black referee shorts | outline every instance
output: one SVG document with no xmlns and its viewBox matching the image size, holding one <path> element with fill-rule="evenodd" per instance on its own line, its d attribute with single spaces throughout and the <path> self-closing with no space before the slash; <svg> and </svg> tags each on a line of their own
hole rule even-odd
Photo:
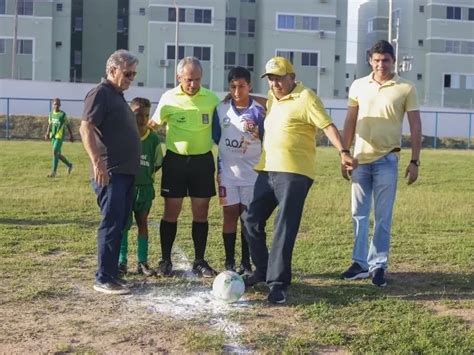
<svg viewBox="0 0 474 355">
<path fill-rule="evenodd" d="M 211 150 L 207 153 L 199 155 L 180 155 L 168 150 L 167 151 L 163 161 L 162 169 L 161 196 L 173 198 L 182 198 L 188 196 L 192 197 L 205 198 L 211 197 L 216 195 L 215 180 L 214 181 L 215 167 L 214 160 Z"/>
</svg>

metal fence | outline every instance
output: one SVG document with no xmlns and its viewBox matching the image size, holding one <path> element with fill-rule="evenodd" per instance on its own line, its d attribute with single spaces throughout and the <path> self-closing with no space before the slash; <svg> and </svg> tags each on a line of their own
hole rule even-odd
<svg viewBox="0 0 474 355">
<path fill-rule="evenodd" d="M 428 142 L 432 148 L 439 148 L 441 140 L 449 138 L 458 139 L 465 141 L 461 146 L 470 150 L 473 145 L 473 136 L 472 135 L 474 112 L 460 111 L 452 111 L 420 110 L 421 114 L 423 131 L 423 136 L 433 138 Z M 8 139 L 12 138 L 11 132 L 12 120 L 12 111 L 17 115 L 22 115 L 22 112 L 28 112 L 27 115 L 40 116 L 47 116 L 52 108 L 52 101 L 48 99 L 36 98 L 26 98 L 0 97 L 0 114 L 5 115 L 4 132 L 0 137 L 4 139 Z M 61 98 L 62 108 L 71 118 L 78 118 L 82 115 L 83 100 L 75 99 L 65 99 Z M 342 129 L 346 113 L 346 108 L 338 107 L 327 107 L 326 109 L 338 128 Z M 407 120 L 404 120 L 403 129 L 403 134 L 409 135 L 409 128 Z M 152 113 L 158 102 L 152 102 Z"/>
</svg>

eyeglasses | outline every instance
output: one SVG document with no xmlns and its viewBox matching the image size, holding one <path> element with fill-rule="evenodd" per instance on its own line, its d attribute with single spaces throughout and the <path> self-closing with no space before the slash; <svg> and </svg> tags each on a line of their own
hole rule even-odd
<svg viewBox="0 0 474 355">
<path fill-rule="evenodd" d="M 123 71 L 124 76 L 129 79 L 134 79 L 137 74 L 137 72 L 133 71 Z"/>
</svg>

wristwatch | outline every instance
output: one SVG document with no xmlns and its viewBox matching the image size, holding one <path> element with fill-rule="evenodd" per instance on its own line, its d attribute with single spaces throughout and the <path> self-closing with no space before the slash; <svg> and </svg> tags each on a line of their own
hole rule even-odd
<svg viewBox="0 0 474 355">
<path fill-rule="evenodd" d="M 410 160 L 410 164 L 413 164 L 418 167 L 419 165 L 420 167 L 420 160 Z"/>
<path fill-rule="evenodd" d="M 346 154 L 350 154 L 350 150 L 346 149 L 343 149 L 339 151 L 339 155 Z"/>
</svg>

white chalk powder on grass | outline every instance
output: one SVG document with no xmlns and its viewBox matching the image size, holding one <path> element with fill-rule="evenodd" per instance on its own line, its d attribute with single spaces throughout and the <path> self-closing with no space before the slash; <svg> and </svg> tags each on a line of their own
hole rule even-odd
<svg viewBox="0 0 474 355">
<path fill-rule="evenodd" d="M 248 308 L 251 304 L 243 298 L 237 302 L 231 304 L 227 304 L 214 298 L 211 292 L 211 287 L 200 284 L 197 277 L 191 271 L 192 267 L 185 254 L 180 248 L 175 246 L 173 256 L 173 269 L 178 273 L 182 273 L 180 277 L 184 281 L 173 285 L 153 286 L 147 285 L 133 289 L 133 294 L 125 297 L 129 307 L 136 311 L 141 309 L 149 313 L 155 313 L 169 316 L 176 319 L 207 319 L 211 329 L 222 331 L 225 335 L 227 342 L 222 350 L 227 353 L 245 354 L 251 352 L 238 344 L 238 336 L 244 331 L 239 324 L 226 318 L 230 313 Z"/>
</svg>

